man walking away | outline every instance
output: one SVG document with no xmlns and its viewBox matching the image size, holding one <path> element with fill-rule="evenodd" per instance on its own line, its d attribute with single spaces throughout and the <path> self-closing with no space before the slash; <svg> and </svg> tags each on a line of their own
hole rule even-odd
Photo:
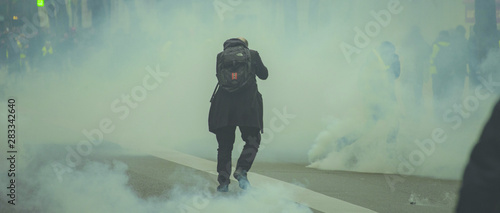
<svg viewBox="0 0 500 213">
<path fill-rule="evenodd" d="M 264 81 L 268 76 L 268 70 L 264 65 L 257 51 L 248 49 L 248 41 L 244 38 L 239 37 L 226 40 L 223 45 L 224 50 L 217 55 L 216 75 L 218 80 L 218 83 L 211 100 L 211 105 L 209 113 L 209 131 L 215 134 L 218 142 L 217 168 L 219 185 L 216 189 L 221 192 L 227 192 L 230 181 L 231 168 L 231 157 L 233 146 L 235 139 L 235 130 L 237 125 L 240 130 L 242 139 L 245 143 L 243 150 L 237 162 L 236 169 L 233 175 L 239 182 L 239 188 L 245 189 L 250 186 L 247 177 L 247 173 L 250 169 L 258 151 L 263 130 L 263 105 L 262 96 L 258 90 L 255 75 Z"/>
</svg>

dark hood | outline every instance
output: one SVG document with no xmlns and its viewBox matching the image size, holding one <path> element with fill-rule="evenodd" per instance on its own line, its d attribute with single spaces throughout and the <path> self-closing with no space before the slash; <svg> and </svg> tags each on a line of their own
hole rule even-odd
<svg viewBox="0 0 500 213">
<path fill-rule="evenodd" d="M 238 46 L 242 46 L 246 47 L 246 44 L 241 40 L 237 38 L 233 38 L 226 40 L 223 45 L 224 51 L 226 48 Z"/>
</svg>

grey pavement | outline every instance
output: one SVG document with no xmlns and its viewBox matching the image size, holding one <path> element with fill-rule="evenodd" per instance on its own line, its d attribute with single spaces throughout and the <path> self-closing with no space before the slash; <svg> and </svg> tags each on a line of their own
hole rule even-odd
<svg viewBox="0 0 500 213">
<path fill-rule="evenodd" d="M 460 183 L 459 181 L 441 180 L 418 177 L 404 177 L 404 182 L 396 184 L 393 191 L 389 186 L 383 174 L 375 174 L 320 170 L 309 168 L 304 165 L 289 163 L 272 163 L 256 162 L 250 172 L 304 187 L 315 192 L 381 213 L 415 213 L 419 212 L 434 213 L 442 213 L 453 212 Z M 120 161 L 129 166 L 126 172 L 128 179 L 127 185 L 137 197 L 144 200 L 155 199 L 171 200 L 169 192 L 179 187 L 188 188 L 201 182 L 208 183 L 208 190 L 211 195 L 232 198 L 236 198 L 242 194 L 242 190 L 238 186 L 237 182 L 233 180 L 229 188 L 230 192 L 226 194 L 217 193 L 215 189 L 218 184 L 216 180 L 215 168 L 208 168 L 202 171 L 154 156 L 148 155 L 126 154 L 108 151 L 118 149 L 113 146 L 106 148 L 105 144 L 99 150 L 86 157 L 85 162 L 95 161 L 109 163 L 113 161 Z M 43 174 L 49 177 L 54 175 L 50 168 L 49 173 L 38 173 L 36 168 L 46 164 L 51 161 L 64 159 L 65 151 L 62 147 L 52 146 L 37 149 L 40 156 L 34 156 L 34 160 L 26 169 L 33 171 L 33 175 Z M 26 206 L 28 201 L 36 207 L 26 211 L 18 211 L 10 206 L 3 205 L 5 200 L 1 197 L 0 212 L 44 212 L 37 200 L 43 200 L 43 197 L 33 197 L 35 201 L 19 195 L 17 207 Z M 44 189 L 53 191 L 52 196 L 61 194 L 61 188 L 57 188 L 59 183 L 55 180 L 50 182 L 54 186 L 44 186 Z M 23 191 L 31 191 L 31 187 L 38 187 L 24 185 L 20 183 L 19 187 L 23 187 Z M 311 207 L 312 212 L 321 212 Z M 63 150 L 47 154 L 52 150 Z M 409 203 L 412 196 L 415 203 Z M 71 196 L 67 200 L 74 200 Z M 251 176 L 249 175 L 250 182 L 252 182 Z"/>
<path fill-rule="evenodd" d="M 323 194 L 329 196 L 382 213 L 398 212 L 406 212 L 410 213 L 417 212 L 442 213 L 453 212 L 460 181 L 442 180 L 418 177 L 405 177 L 404 182 L 396 184 L 393 192 L 389 186 L 383 174 L 373 174 L 333 171 L 326 171 L 308 168 L 304 165 L 294 164 L 262 163 L 255 163 L 253 167 L 252 172 L 304 187 Z M 217 184 L 215 175 L 200 171 L 175 163 L 152 156 L 132 156 L 118 155 L 116 156 L 102 156 L 102 158 L 122 161 L 129 166 L 128 172 L 130 185 L 140 197 L 145 198 L 152 196 L 157 196 L 170 189 L 173 185 L 184 184 L 189 185 L 189 182 L 172 176 L 173 171 L 187 170 L 207 179 L 213 183 L 212 191 L 214 191 Z M 238 192 L 237 183 L 232 182 L 230 190 Z M 411 204 L 410 199 L 413 195 L 415 203 Z M 208 171 L 216 168 L 207 168 Z M 313 209 L 314 212 L 319 212 Z"/>
</svg>

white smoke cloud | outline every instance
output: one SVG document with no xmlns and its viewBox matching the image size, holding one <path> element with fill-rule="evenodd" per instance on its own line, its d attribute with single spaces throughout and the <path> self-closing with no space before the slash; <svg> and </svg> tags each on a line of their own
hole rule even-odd
<svg viewBox="0 0 500 213">
<path fill-rule="evenodd" d="M 432 108 L 424 108 L 424 113 L 416 115 L 411 111 L 391 116 L 402 116 L 398 119 L 391 117 L 375 122 L 369 117 L 341 117 L 332 119 L 326 129 L 320 132 L 308 154 L 311 163 L 309 167 L 328 170 L 339 170 L 407 175 L 415 175 L 449 179 L 461 179 L 463 169 L 469 158 L 471 148 L 477 141 L 485 121 L 488 117 L 493 105 L 498 99 L 497 83 L 500 78 L 497 74 L 499 65 L 498 60 L 499 55 L 497 50 L 491 52 L 481 66 L 483 71 L 481 75 L 485 83 L 480 86 L 481 96 L 477 92 L 477 87 L 471 88 L 456 102 L 433 103 L 444 105 L 449 113 L 436 117 L 432 115 Z M 397 144 L 387 143 L 388 136 L 396 125 L 399 131 Z M 402 90 L 403 96 L 409 95 L 411 90 Z M 463 115 L 454 109 L 463 109 Z M 485 84 L 489 84 L 491 92 Z M 360 109 L 359 114 L 363 113 Z"/>
<path fill-rule="evenodd" d="M 293 193 L 280 186 L 266 186 L 237 194 L 233 193 L 228 195 L 213 192 L 214 188 L 206 178 L 197 175 L 190 171 L 173 171 L 170 176 L 178 182 L 160 195 L 143 197 L 139 196 L 129 183 L 128 166 L 122 162 L 114 161 L 108 163 L 88 161 L 79 169 L 67 174 L 62 182 L 57 179 L 51 167 L 35 161 L 30 163 L 30 168 L 18 170 L 16 200 L 15 207 L 3 204 L 0 208 L 3 212 L 131 212 L 223 212 L 227 211 L 252 212 L 295 212 L 300 213 L 311 212 L 311 210 L 292 201 Z M 1 187 L 2 194 L 7 194 L 5 187 Z M 1 179 L 4 184 L 6 178 L 3 175 Z M 3 195 L 1 201 L 6 204 Z M 179 178 L 185 180 L 179 182 Z M 6 169 L 2 165 L 2 170 Z M 37 168 L 38 164 L 42 167 Z"/>
<path fill-rule="evenodd" d="M 348 63 L 339 46 L 343 41 L 352 44 L 355 35 L 354 26 L 364 30 L 366 24 L 377 19 L 370 13 L 388 9 L 387 1 L 320 1 L 319 18 L 308 27 L 308 1 L 299 1 L 297 30 L 288 30 L 283 6 L 265 1 L 244 1 L 225 13 L 222 22 L 210 3 L 208 7 L 196 1 L 192 9 L 171 1 L 153 6 L 136 1 L 136 25 L 132 25 L 123 7 L 112 13 L 114 25 L 107 25 L 99 34 L 101 42 L 90 53 L 78 53 L 83 62 L 69 70 L 54 67 L 48 72 L 6 76 L 6 72 L 2 72 L 0 82 L 3 109 L 6 97 L 15 97 L 17 102 L 19 149 L 19 168 L 27 167 L 18 175 L 26 184 L 19 196 L 23 196 L 26 211 L 64 212 L 90 208 L 98 212 L 117 209 L 126 212 L 176 208 L 175 204 L 182 201 L 190 203 L 195 194 L 176 189 L 166 198 L 140 199 L 127 184 L 126 166 L 120 163 L 106 164 L 87 162 L 90 157 L 81 155 L 83 163 L 60 184 L 55 176 L 51 162 L 66 163 L 67 147 L 76 150 L 91 147 L 91 154 L 103 150 L 104 144 L 92 143 L 92 138 L 98 140 L 97 130 L 101 131 L 103 141 L 109 141 L 132 150 L 177 149 L 190 154 L 215 160 L 217 144 L 214 135 L 208 132 L 207 122 L 210 96 L 216 83 L 215 72 L 215 58 L 225 40 L 232 37 L 244 36 L 249 40 L 250 48 L 258 50 L 270 73 L 268 80 L 258 82 L 264 101 L 264 126 L 270 128 L 272 119 L 276 117 L 275 109 L 282 111 L 286 106 L 287 112 L 296 116 L 279 131 L 267 131 L 262 137 L 269 139 L 256 158 L 258 162 L 270 161 L 308 163 L 314 168 L 366 172 L 397 173 L 400 164 L 415 150 L 420 150 L 414 141 L 431 138 L 434 128 L 443 128 L 449 136 L 445 143 L 436 145 L 435 151 L 411 174 L 448 178 L 456 178 L 465 164 L 469 151 L 475 140 L 495 98 L 483 101 L 473 115 L 465 120 L 458 130 L 450 130 L 450 123 L 435 120 L 432 116 L 418 116 L 410 110 L 403 110 L 404 117 L 400 119 L 388 118 L 373 124 L 367 116 L 364 97 L 376 97 L 376 92 L 361 89 L 359 83 L 361 64 Z M 421 26 L 424 39 L 431 44 L 439 30 L 452 28 L 463 23 L 463 6 L 453 1 L 401 1 L 402 11 L 393 15 L 389 24 L 373 37 L 360 54 L 353 55 L 353 61 L 360 62 L 382 41 L 393 41 L 402 62 L 402 79 L 405 74 L 404 62 L 406 53 L 400 49 L 404 34 L 414 25 Z M 250 212 L 259 212 L 267 207 L 299 212 L 308 211 L 288 201 L 290 194 L 283 189 L 272 188 L 268 190 L 257 190 L 235 198 L 214 198 L 206 208 L 214 211 L 220 208 L 237 208 L 239 203 Z M 124 103 L 124 96 L 132 97 L 144 84 L 144 78 L 151 75 L 149 68 L 169 75 L 156 81 L 150 78 L 147 83 L 158 83 L 157 87 L 147 91 L 144 100 L 133 99 L 137 106 Z M 32 152 L 22 147 L 58 143 L 66 151 L 56 154 L 39 148 Z M 402 82 L 396 82 L 401 107 L 413 104 L 403 98 L 410 91 Z M 399 126 L 398 144 L 388 144 L 385 139 L 395 126 Z M 101 126 L 103 119 L 114 128 L 108 133 L 103 132 Z M 428 103 L 432 98 L 424 99 L 424 113 L 432 111 Z M 484 66 L 491 68 L 498 67 L 491 57 Z M 38 161 L 39 170 L 27 165 L 28 161 Z M 113 103 L 129 111 L 113 110 Z M 5 122 L 0 122 L 0 129 L 6 130 Z M 6 117 L 6 111 L 2 110 L 1 117 Z M 5 138 L 5 131 L 1 131 L 0 137 Z M 367 74 L 368 80 L 376 75 Z M 270 205 L 254 205 L 258 202 Z M 337 142 L 344 137 L 346 142 Z"/>
</svg>

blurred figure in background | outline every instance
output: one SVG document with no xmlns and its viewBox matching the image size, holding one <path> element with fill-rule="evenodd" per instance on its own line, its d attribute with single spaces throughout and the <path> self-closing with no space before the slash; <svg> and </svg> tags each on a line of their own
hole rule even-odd
<svg viewBox="0 0 500 213">
<path fill-rule="evenodd" d="M 451 97 L 454 102 L 460 101 L 463 94 L 466 79 L 467 75 L 467 65 L 468 61 L 467 52 L 467 44 L 468 42 L 465 36 L 466 32 L 465 28 L 461 24 L 452 31 L 450 38 L 450 47 L 452 54 L 452 60 L 450 69 L 451 71 L 451 79 L 449 79 L 451 85 L 450 86 L 449 90 L 452 91 Z"/>
<path fill-rule="evenodd" d="M 5 39 L 6 45 L 6 61 L 7 69 L 9 74 L 13 73 L 15 71 L 13 71 L 16 67 L 17 58 L 19 57 L 15 52 L 14 48 L 15 48 L 13 43 L 10 42 L 8 38 L 10 31 L 9 33 L 9 28 L 7 28 L 6 33 Z"/>
<path fill-rule="evenodd" d="M 404 68 L 405 76 L 404 81 L 402 78 L 403 83 L 413 94 L 413 100 L 406 103 L 412 103 L 407 109 L 412 112 L 417 112 L 417 119 L 422 113 L 422 104 L 423 88 L 425 76 L 428 78 L 429 76 L 427 72 L 428 68 L 428 63 L 431 52 L 431 48 L 425 40 L 422 35 L 419 27 L 416 26 L 411 29 L 409 33 L 403 41 L 402 47 L 402 51 L 405 55 Z"/>
<path fill-rule="evenodd" d="M 453 72 L 451 69 L 453 66 L 453 53 L 450 47 L 450 39 L 449 32 L 445 31 L 441 31 L 438 37 L 434 43 L 432 49 L 432 53 L 430 59 L 430 71 L 432 83 L 433 96 L 434 102 L 434 111 L 436 118 L 440 118 L 443 114 L 444 109 L 450 104 L 450 85 L 452 84 L 449 80 L 453 78 Z"/>
<path fill-rule="evenodd" d="M 383 124 L 380 134 L 384 135 L 385 139 L 388 144 L 393 144 L 397 142 L 397 136 L 399 132 L 399 126 L 398 117 L 400 112 L 395 90 L 395 82 L 399 77 L 401 71 L 399 57 L 396 53 L 396 48 L 390 41 L 384 41 L 377 48 L 367 53 L 367 57 L 361 71 L 358 85 L 361 92 L 367 118 L 367 122 L 360 128 L 354 132 L 345 134 L 347 135 L 339 139 L 338 144 L 338 150 L 353 143 L 360 138 L 368 129 L 372 129 L 378 125 Z M 396 157 L 393 149 L 389 154 L 392 157 Z"/>
<path fill-rule="evenodd" d="M 399 56 L 395 52 L 395 46 L 390 42 L 387 41 L 382 43 L 378 48 L 372 50 L 371 54 L 369 54 L 361 75 L 360 84 L 365 87 L 360 90 L 365 91 L 377 93 L 377 96 L 369 95 L 364 97 L 370 107 L 371 116 L 375 121 L 385 117 L 386 113 L 392 110 L 387 110 L 385 106 L 395 106 L 396 97 L 395 92 L 395 80 L 400 76 L 400 65 Z"/>
<path fill-rule="evenodd" d="M 481 44 L 480 45 L 481 41 L 478 39 L 477 34 L 477 25 L 474 25 L 472 29 L 471 35 L 468 42 L 468 55 L 467 53 L 469 64 L 469 86 L 470 88 L 474 88 L 479 85 L 481 84 L 479 80 L 479 76 L 481 76 L 480 66 L 481 60 L 485 58 L 486 56 L 486 52 L 480 48 Z"/>
<path fill-rule="evenodd" d="M 46 41 L 44 46 L 42 47 L 41 52 L 41 60 L 39 64 L 42 71 L 47 71 L 48 67 L 54 65 L 54 60 L 53 62 L 54 54 L 54 53 L 52 45 L 50 41 Z"/>
<path fill-rule="evenodd" d="M 386 101 L 388 101 L 387 105 L 392 109 L 388 112 L 394 113 L 399 111 L 393 109 L 398 109 L 398 104 L 395 91 L 395 81 L 399 78 L 401 71 L 401 67 L 399 57 L 396 53 L 395 45 L 388 41 L 386 41 L 381 43 L 377 50 L 374 51 L 374 54 L 378 57 L 380 67 L 382 71 L 381 75 L 385 75 L 385 80 L 388 86 L 385 90 L 387 91 Z M 396 118 L 394 125 L 391 129 L 387 138 L 387 143 L 395 143 L 399 130 L 399 125 Z M 376 121 L 381 118 L 387 118 L 385 114 L 387 112 L 378 112 L 375 109 L 374 120 Z"/>
<path fill-rule="evenodd" d="M 25 44 L 23 44 L 21 40 L 24 37 L 21 35 L 14 37 L 17 50 L 18 51 L 9 51 L 9 58 L 12 57 L 13 62 L 9 68 L 9 74 L 16 75 L 16 77 L 19 77 L 21 73 L 23 66 L 22 67 L 25 57 L 26 57 L 25 52 Z"/>
</svg>

